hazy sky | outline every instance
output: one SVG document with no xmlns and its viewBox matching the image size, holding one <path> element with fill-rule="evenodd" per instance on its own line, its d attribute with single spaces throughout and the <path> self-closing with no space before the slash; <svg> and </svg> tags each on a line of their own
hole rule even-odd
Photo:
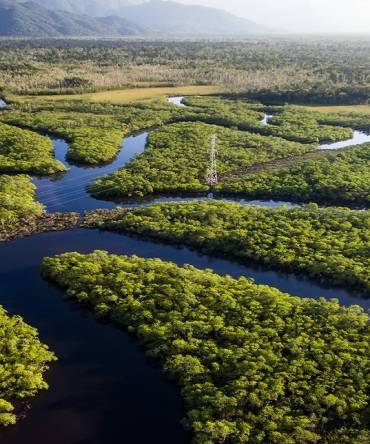
<svg viewBox="0 0 370 444">
<path fill-rule="evenodd" d="M 361 33 L 365 32 L 370 33 L 370 0 L 178 0 L 183 3 L 190 4 L 200 4 L 225 9 L 238 15 L 249 18 L 262 24 L 277 26 L 290 31 L 319 31 L 336 32 L 340 33 L 345 32 L 357 32 Z"/>
</svg>

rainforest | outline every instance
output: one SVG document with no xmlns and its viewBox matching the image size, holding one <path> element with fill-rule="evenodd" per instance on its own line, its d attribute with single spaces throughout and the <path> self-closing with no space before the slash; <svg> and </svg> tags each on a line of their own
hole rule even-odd
<svg viewBox="0 0 370 444">
<path fill-rule="evenodd" d="M 261 36 L 242 39 L 149 39 L 0 39 L 0 441 L 12 444 L 33 442 L 61 444 L 83 442 L 94 444 L 113 442 L 200 444 L 364 444 L 370 441 L 370 352 L 369 348 L 370 270 L 370 94 L 369 40 L 359 38 L 291 38 Z"/>
<path fill-rule="evenodd" d="M 187 422 L 195 434 L 195 442 L 303 442 L 346 442 L 370 439 L 369 431 L 359 425 L 361 416 L 365 413 L 369 400 L 367 377 L 369 364 L 369 318 L 358 308 L 343 308 L 335 301 L 304 299 L 289 296 L 269 287 L 257 286 L 246 279 L 235 280 L 229 277 L 221 277 L 209 271 L 201 271 L 189 266 L 183 268 L 155 259 L 147 260 L 122 256 L 110 256 L 102 251 L 85 256 L 74 252 L 44 260 L 43 269 L 45 276 L 68 290 L 68 295 L 92 306 L 99 316 L 106 316 L 113 322 L 135 334 L 151 356 L 159 359 L 167 372 L 179 382 L 188 410 Z"/>
<path fill-rule="evenodd" d="M 157 204 L 142 208 L 87 213 L 85 223 L 86 228 L 91 226 L 114 231 L 138 234 L 168 241 L 192 246 L 208 253 L 228 254 L 236 258 L 260 261 L 266 264 L 296 270 L 300 269 L 319 279 L 325 276 L 337 283 L 360 286 L 366 292 L 370 291 L 369 271 L 370 223 L 370 211 L 354 211 L 344 208 L 332 208 L 319 209 L 316 204 L 298 209 L 279 208 L 275 209 L 239 205 L 234 203 L 218 202 L 184 202 L 186 203 Z"/>
</svg>

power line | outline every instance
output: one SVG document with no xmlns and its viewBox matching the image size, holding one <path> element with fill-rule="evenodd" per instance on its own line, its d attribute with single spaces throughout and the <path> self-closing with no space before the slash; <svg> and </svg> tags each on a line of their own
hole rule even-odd
<svg viewBox="0 0 370 444">
<path fill-rule="evenodd" d="M 62 181 L 62 184 L 68 183 L 70 185 L 75 182 L 79 182 L 83 179 L 89 179 L 89 178 L 93 179 L 94 177 L 99 178 L 112 173 L 118 171 L 126 166 L 124 163 L 121 167 L 115 168 L 114 166 L 102 172 L 100 167 L 96 167 L 92 168 L 94 171 L 83 174 L 80 174 L 76 177 L 72 177 L 64 179 L 65 178 L 59 178 L 61 179 L 56 178 L 55 182 L 49 177 L 42 178 L 38 178 L 38 180 L 47 180 L 51 183 L 42 186 L 42 189 L 40 189 L 40 192 L 47 191 L 53 188 L 57 182 Z M 132 160 L 134 159 L 130 159 L 130 161 Z M 65 173 L 68 174 L 68 172 Z"/>
<path fill-rule="evenodd" d="M 70 196 L 71 198 L 66 200 L 62 200 L 60 205 L 63 206 L 64 204 L 76 201 L 83 199 L 87 197 L 92 199 L 101 200 L 105 200 L 103 201 L 108 202 L 111 200 L 107 199 L 98 199 L 87 192 L 85 191 L 84 191 L 74 196 Z M 54 203 L 53 205 L 53 203 L 56 199 L 61 198 L 63 199 L 66 196 L 60 195 L 55 195 L 55 199 L 50 198 L 46 200 L 42 201 L 39 203 L 44 204 L 51 208 L 58 206 L 58 204 Z M 108 188 L 107 188 L 102 191 L 107 192 L 116 189 L 116 186 Z"/>
<path fill-rule="evenodd" d="M 209 152 L 210 158 L 209 163 L 209 167 L 207 170 L 206 182 L 211 186 L 213 186 L 217 185 L 218 181 L 217 166 L 217 137 L 215 133 L 212 137 Z"/>
</svg>

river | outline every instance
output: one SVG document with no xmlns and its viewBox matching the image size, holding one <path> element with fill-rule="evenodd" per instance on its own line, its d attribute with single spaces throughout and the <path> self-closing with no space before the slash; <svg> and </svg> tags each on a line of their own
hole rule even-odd
<svg viewBox="0 0 370 444">
<path fill-rule="evenodd" d="M 354 130 L 351 138 L 344 140 L 336 142 L 321 143 L 319 146 L 319 150 L 333 150 L 345 148 L 351 146 L 359 145 L 365 143 L 370 143 L 370 134 L 358 130 Z M 261 122 L 261 123 L 265 125 L 269 125 L 269 121 L 273 116 L 273 114 L 265 114 Z M 177 102 L 172 102 L 175 103 Z"/>
<path fill-rule="evenodd" d="M 175 386 L 169 384 L 164 374 L 147 360 L 135 341 L 122 331 L 97 322 L 92 314 L 71 302 L 66 302 L 62 292 L 42 280 L 39 270 L 42 258 L 68 251 L 90 252 L 96 249 L 103 249 L 112 253 L 156 257 L 182 265 L 188 263 L 201 268 L 213 268 L 217 273 L 251 277 L 257 283 L 269 285 L 302 297 L 336 297 L 345 305 L 358 304 L 368 309 L 370 301 L 363 299 L 353 291 L 322 286 L 308 279 L 289 273 L 281 273 L 257 265 L 242 265 L 232 261 L 202 255 L 188 249 L 97 230 L 74 229 L 69 231 L 42 234 L 11 242 L 0 244 L 0 302 L 12 314 L 20 314 L 26 321 L 39 329 L 41 338 L 58 356 L 59 360 L 46 375 L 51 388 L 31 400 L 31 409 L 18 424 L 1 432 L 2 442 L 9 444 L 37 443 L 42 444 L 106 444 L 115 442 L 177 444 L 189 442 L 189 438 L 180 425 L 184 412 L 180 396 Z M 65 159 L 67 144 L 59 140 L 54 141 L 56 158 L 66 163 L 70 169 L 68 173 L 53 178 L 35 179 L 38 190 L 38 197 L 50 211 L 80 211 L 97 208 L 114 208 L 116 204 L 93 199 L 85 191 L 86 184 L 96 177 L 116 170 L 145 149 L 147 132 L 126 138 L 118 156 L 110 165 L 97 168 L 81 168 L 68 164 Z M 254 204 L 275 206 L 283 203 L 258 201 Z M 167 198 L 160 201 L 184 200 Z"/>
</svg>

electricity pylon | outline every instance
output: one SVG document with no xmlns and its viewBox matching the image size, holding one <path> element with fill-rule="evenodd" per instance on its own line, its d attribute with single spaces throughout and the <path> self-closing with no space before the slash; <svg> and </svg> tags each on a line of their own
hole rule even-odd
<svg viewBox="0 0 370 444">
<path fill-rule="evenodd" d="M 217 167 L 217 147 L 216 149 L 217 142 L 217 138 L 215 133 L 212 137 L 211 142 L 209 153 L 210 155 L 210 162 L 209 167 L 207 170 L 206 182 L 211 186 L 215 186 L 218 182 Z"/>
</svg>

